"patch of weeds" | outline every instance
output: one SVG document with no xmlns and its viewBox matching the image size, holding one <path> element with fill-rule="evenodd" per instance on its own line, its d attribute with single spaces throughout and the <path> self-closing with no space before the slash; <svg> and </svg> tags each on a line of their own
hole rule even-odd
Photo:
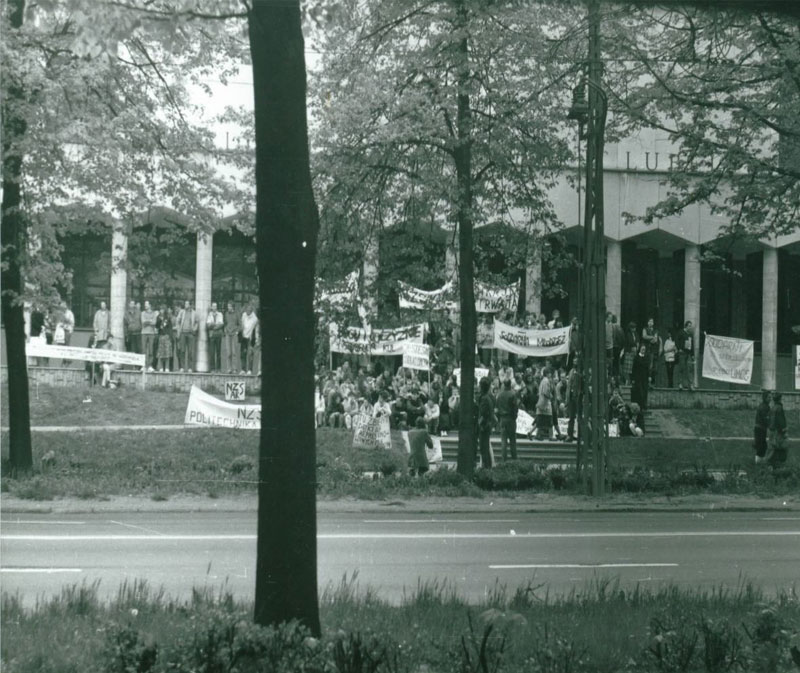
<svg viewBox="0 0 800 673">
<path fill-rule="evenodd" d="M 151 500 L 158 502 L 163 502 L 169 499 L 168 495 L 160 491 L 151 494 Z"/>
<path fill-rule="evenodd" d="M 768 606 L 763 608 L 744 625 L 745 632 L 749 638 L 751 654 L 750 668 L 755 673 L 776 673 L 780 670 L 788 670 L 789 662 L 785 661 L 787 649 L 791 641 L 791 631 L 788 624 L 780 617 L 774 607 Z M 790 657 L 794 658 L 794 652 L 790 650 Z M 795 661 L 799 670 L 800 661 Z M 796 656 L 800 660 L 800 650 Z"/>
<path fill-rule="evenodd" d="M 387 659 L 387 647 L 383 645 L 374 637 L 363 637 L 359 631 L 348 635 L 339 635 L 334 642 L 332 654 L 335 668 L 338 673 L 375 673 L 384 663 Z"/>
<path fill-rule="evenodd" d="M 207 493 L 207 497 L 210 499 L 218 499 L 219 497 L 219 493 L 213 490 L 209 490 Z"/>
<path fill-rule="evenodd" d="M 553 634 L 548 624 L 546 623 L 540 630 L 533 647 L 533 655 L 527 660 L 531 671 L 535 673 L 576 673 L 587 670 L 588 648 L 579 645 L 573 640 L 558 636 Z"/>
<path fill-rule="evenodd" d="M 459 668 L 462 673 L 497 673 L 501 666 L 506 644 L 506 633 L 501 633 L 502 629 L 497 629 L 493 621 L 485 622 L 481 635 L 477 633 L 470 613 L 468 613 L 468 620 L 469 628 L 468 633 L 461 636 L 460 664 Z"/>
<path fill-rule="evenodd" d="M 41 501 L 53 500 L 56 494 L 56 492 L 50 481 L 39 475 L 15 481 L 15 488 L 11 490 L 12 494 L 22 499 Z"/>
<path fill-rule="evenodd" d="M 244 454 L 233 459 L 228 467 L 228 471 L 233 475 L 237 475 L 254 470 L 255 466 L 255 460 L 250 456 Z"/>
<path fill-rule="evenodd" d="M 692 627 L 687 615 L 674 615 L 662 614 L 652 617 L 650 624 L 650 643 L 647 649 L 646 654 L 657 670 L 664 673 L 684 673 L 690 669 L 698 653 L 699 635 L 696 630 Z"/>
<path fill-rule="evenodd" d="M 725 619 L 705 619 L 700 626 L 700 630 L 703 646 L 703 658 L 705 670 L 709 673 L 722 673 L 733 669 L 742 664 L 742 634 Z"/>
</svg>

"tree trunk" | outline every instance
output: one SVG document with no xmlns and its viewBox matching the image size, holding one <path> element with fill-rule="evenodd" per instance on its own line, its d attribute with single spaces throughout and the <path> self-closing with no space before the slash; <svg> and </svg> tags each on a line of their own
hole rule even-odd
<svg viewBox="0 0 800 673">
<path fill-rule="evenodd" d="M 473 233 L 472 208 L 473 204 L 472 183 L 472 125 L 469 94 L 470 68 L 469 63 L 469 47 L 467 35 L 468 13 L 463 0 L 458 0 L 457 5 L 458 26 L 463 36 L 456 51 L 457 59 L 458 97 L 457 104 L 457 142 L 454 154 L 458 188 L 457 199 L 457 217 L 459 240 L 459 289 L 461 320 L 461 375 L 459 437 L 457 472 L 469 477 L 473 475 L 476 451 L 476 432 L 474 414 L 475 402 L 474 398 L 475 382 L 474 372 L 477 319 L 474 296 Z"/>
<path fill-rule="evenodd" d="M 26 120 L 15 110 L 15 103 L 24 100 L 24 92 L 20 84 L 4 81 L 0 88 L 5 94 L 2 110 L 3 150 L 2 160 L 3 172 L 2 224 L 0 230 L 0 240 L 2 244 L 2 276 L 0 283 L 2 290 L 2 319 L 5 329 L 7 356 L 9 422 L 9 465 L 13 475 L 28 472 L 32 467 L 32 447 L 30 425 L 29 395 L 22 295 L 23 283 L 19 261 L 25 246 L 23 214 L 21 210 L 21 181 L 23 157 L 18 147 L 27 130 Z M 11 28 L 22 28 L 25 0 L 10 0 L 9 15 Z"/>
<path fill-rule="evenodd" d="M 256 150 L 256 234 L 260 300 L 259 315 L 262 332 L 262 416 L 259 451 L 259 490 L 255 622 L 266 625 L 297 619 L 316 635 L 320 633 L 317 589 L 314 394 L 314 273 L 319 220 L 311 185 L 306 115 L 306 80 L 299 0 L 279 2 L 254 1 L 248 19 L 253 72 Z"/>
</svg>

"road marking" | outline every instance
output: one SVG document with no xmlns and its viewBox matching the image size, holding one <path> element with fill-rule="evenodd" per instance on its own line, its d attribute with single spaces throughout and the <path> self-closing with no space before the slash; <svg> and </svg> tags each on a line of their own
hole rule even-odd
<svg viewBox="0 0 800 673">
<path fill-rule="evenodd" d="M 800 517 L 765 517 L 760 520 L 767 521 L 800 521 Z"/>
<path fill-rule="evenodd" d="M 135 525 L 117 521 L 113 520 L 109 520 L 109 523 L 129 528 L 136 530 L 139 530 L 161 536 L 160 532 L 153 529 Z"/>
<path fill-rule="evenodd" d="M 361 539 L 373 540 L 454 539 L 502 539 L 506 540 L 535 539 L 645 538 L 701 537 L 705 538 L 724 537 L 800 537 L 800 531 L 762 531 L 684 531 L 662 532 L 618 532 L 532 533 L 518 533 L 514 535 L 506 533 L 325 533 L 316 535 L 319 540 L 354 540 Z M 256 541 L 256 535 L 250 534 L 162 534 L 158 535 L 138 534 L 124 535 L 118 534 L 60 535 L 11 534 L 13 535 L 0 535 L 0 540 L 7 541 L 55 542 L 132 541 Z"/>
<path fill-rule="evenodd" d="M 12 568 L 4 567 L 0 569 L 0 573 L 41 574 L 75 573 L 80 573 L 84 571 L 79 568 Z"/>
<path fill-rule="evenodd" d="M 437 523 L 469 523 L 473 524 L 490 523 L 519 523 L 520 519 L 388 519 L 384 520 L 380 519 L 366 519 L 362 523 L 378 524 L 382 523 L 393 524 Z"/>
<path fill-rule="evenodd" d="M 489 569 L 593 569 L 616 568 L 637 568 L 660 567 L 678 567 L 679 563 L 613 563 L 581 564 L 566 563 L 562 564 L 505 564 L 489 565 Z"/>
<path fill-rule="evenodd" d="M 16 520 L 5 519 L 0 521 L 0 525 L 18 524 L 31 525 L 86 525 L 86 522 L 80 521 L 63 521 L 41 520 L 22 520 L 14 519 Z"/>
</svg>

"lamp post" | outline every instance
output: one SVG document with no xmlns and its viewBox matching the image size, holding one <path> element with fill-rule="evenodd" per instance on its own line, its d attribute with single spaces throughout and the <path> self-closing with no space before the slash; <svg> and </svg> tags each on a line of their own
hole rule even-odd
<svg viewBox="0 0 800 673">
<path fill-rule="evenodd" d="M 607 99 L 602 87 L 602 65 L 600 53 L 600 16 L 598 0 L 588 0 L 589 43 L 586 75 L 573 92 L 573 102 L 567 118 L 579 121 L 579 137 L 584 137 L 582 132 L 585 123 L 586 155 L 586 183 L 584 209 L 584 254 L 582 270 L 582 315 L 581 319 L 583 403 L 580 424 L 578 452 L 578 469 L 590 457 L 592 462 L 592 493 L 597 496 L 605 495 L 606 483 L 607 433 L 606 426 L 606 392 L 607 382 L 605 340 L 605 258 L 603 188 L 603 169 L 604 137 L 607 109 Z"/>
</svg>

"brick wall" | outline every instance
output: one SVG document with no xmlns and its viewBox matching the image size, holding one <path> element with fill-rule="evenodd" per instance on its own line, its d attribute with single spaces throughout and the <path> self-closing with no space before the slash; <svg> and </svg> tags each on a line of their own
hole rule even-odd
<svg viewBox="0 0 800 673">
<path fill-rule="evenodd" d="M 648 397 L 649 407 L 655 409 L 689 409 L 693 408 L 710 409 L 756 409 L 761 399 L 761 392 L 752 390 L 707 390 L 685 391 L 657 388 L 650 391 Z M 800 392 L 782 392 L 782 401 L 785 411 L 793 411 L 800 410 Z"/>
</svg>

